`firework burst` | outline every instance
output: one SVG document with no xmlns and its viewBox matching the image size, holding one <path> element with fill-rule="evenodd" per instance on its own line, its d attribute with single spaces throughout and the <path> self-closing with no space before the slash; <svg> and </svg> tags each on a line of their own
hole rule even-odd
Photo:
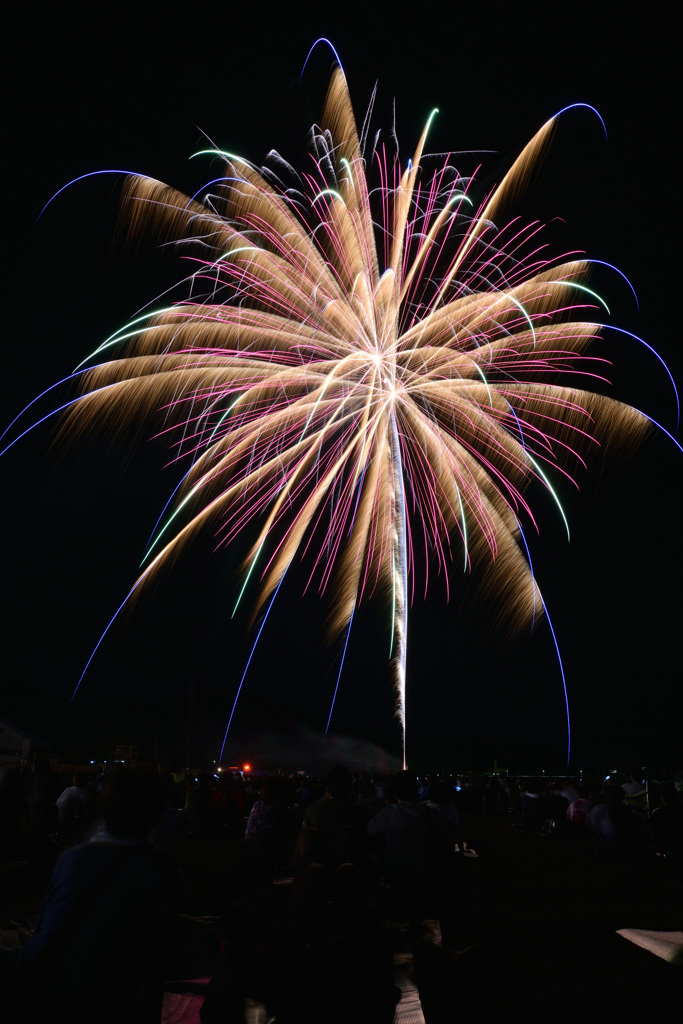
<svg viewBox="0 0 683 1024">
<path fill-rule="evenodd" d="M 477 200 L 473 179 L 462 177 L 448 160 L 423 157 L 427 127 L 407 165 L 379 139 L 368 142 L 369 114 L 359 135 L 343 73 L 338 67 L 332 76 L 320 125 L 311 129 L 310 164 L 300 175 L 275 152 L 263 168 L 213 149 L 223 166 L 200 203 L 149 177 L 128 176 L 122 205 L 128 228 L 181 246 L 192 263 L 190 298 L 140 318 L 106 341 L 80 369 L 81 396 L 68 406 L 68 431 L 126 431 L 133 419 L 157 417 L 185 474 L 156 530 L 143 569 L 124 605 L 201 529 L 213 528 L 219 545 L 247 542 L 238 602 L 250 582 L 256 591 L 254 618 L 268 609 L 293 559 L 305 560 L 309 586 L 330 594 L 329 636 L 346 638 L 357 605 L 377 594 L 391 607 L 394 675 L 405 749 L 405 676 L 407 608 L 431 576 L 480 567 L 483 586 L 494 593 L 513 631 L 532 625 L 545 609 L 529 563 L 521 523 L 536 523 L 526 495 L 533 481 L 548 489 L 563 515 L 554 486 L 558 476 L 571 479 L 587 454 L 608 443 L 631 444 L 647 430 L 650 421 L 638 411 L 594 392 L 602 371 L 588 351 L 601 332 L 595 313 L 602 303 L 587 286 L 589 262 L 580 258 L 548 259 L 540 226 L 513 217 L 515 203 L 550 139 L 556 119 L 542 126 L 492 194 Z"/>
</svg>

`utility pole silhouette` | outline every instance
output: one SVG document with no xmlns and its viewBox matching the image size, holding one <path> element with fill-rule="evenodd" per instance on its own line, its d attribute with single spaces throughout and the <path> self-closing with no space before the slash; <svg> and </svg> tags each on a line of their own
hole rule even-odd
<svg viewBox="0 0 683 1024">
<path fill-rule="evenodd" d="M 194 682 L 191 682 L 189 686 L 186 694 L 188 702 L 186 723 L 185 726 L 185 758 L 187 767 L 196 767 L 197 750 L 196 723 L 195 705 L 196 689 Z"/>
</svg>

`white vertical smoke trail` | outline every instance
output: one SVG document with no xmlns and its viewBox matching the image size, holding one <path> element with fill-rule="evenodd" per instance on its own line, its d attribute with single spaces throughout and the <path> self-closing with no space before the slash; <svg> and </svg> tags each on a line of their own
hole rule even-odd
<svg viewBox="0 0 683 1024">
<path fill-rule="evenodd" d="M 393 548 L 393 602 L 392 653 L 394 662 L 395 684 L 397 699 L 397 714 L 401 722 L 402 738 L 403 769 L 406 769 L 406 657 L 407 635 L 407 537 L 402 462 L 395 413 L 391 413 L 391 440 L 392 450 L 394 515 Z"/>
</svg>

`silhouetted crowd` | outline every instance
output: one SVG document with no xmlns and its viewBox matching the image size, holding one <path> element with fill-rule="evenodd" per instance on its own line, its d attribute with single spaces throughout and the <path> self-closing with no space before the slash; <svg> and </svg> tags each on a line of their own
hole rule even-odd
<svg viewBox="0 0 683 1024">
<path fill-rule="evenodd" d="M 646 786 L 634 775 L 620 781 L 518 780 L 486 776 L 418 778 L 406 770 L 387 777 L 351 773 L 344 765 L 332 768 L 324 781 L 298 774 L 254 776 L 235 771 L 193 774 L 176 764 L 167 774 L 136 766 L 80 771 L 68 780 L 53 772 L 47 759 L 37 759 L 32 772 L 0 767 L 0 861 L 24 858 L 51 874 L 33 934 L 21 949 L 2 949 L 4 1020 L 41 1021 L 62 1015 L 71 1022 L 159 1022 L 164 984 L 172 973 L 182 875 L 172 851 L 179 836 L 207 842 L 213 836 L 243 837 L 242 860 L 214 901 L 220 930 L 220 957 L 206 991 L 201 1018 L 204 1024 L 244 1022 L 245 1000 L 260 1002 L 279 1024 L 392 1023 L 399 995 L 394 976 L 396 933 L 401 930 L 413 956 L 417 980 L 428 977 L 435 954 L 435 924 L 454 914 L 453 895 L 468 859 L 479 856 L 464 825 L 473 813 L 506 818 L 515 829 L 587 845 L 599 858 L 636 863 L 657 857 L 683 861 L 683 812 L 680 794 L 673 783 Z"/>
</svg>

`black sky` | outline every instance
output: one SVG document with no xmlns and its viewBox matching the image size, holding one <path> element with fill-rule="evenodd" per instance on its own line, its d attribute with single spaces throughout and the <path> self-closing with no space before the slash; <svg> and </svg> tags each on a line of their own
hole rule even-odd
<svg viewBox="0 0 683 1024">
<path fill-rule="evenodd" d="M 609 138 L 589 111 L 571 111 L 561 120 L 541 181 L 525 203 L 528 215 L 563 219 L 552 228 L 557 244 L 618 265 L 637 288 L 640 310 L 617 275 L 597 274 L 614 323 L 647 339 L 683 383 L 677 288 L 679 227 L 673 196 L 676 185 L 674 52 L 670 26 L 616 6 L 579 3 L 553 14 L 549 5 L 416 6 L 409 16 L 392 4 L 368 10 L 344 4 L 322 15 L 305 8 L 269 15 L 259 8 L 179 4 L 108 7 L 106 25 L 76 4 L 29 12 L 14 24 L 11 94 L 5 126 L 10 179 L 6 200 L 7 289 L 1 403 L 3 422 L 72 367 L 181 273 L 170 257 L 144 250 L 138 258 L 113 244 L 119 178 L 103 176 L 67 188 L 36 223 L 43 204 L 64 184 L 89 171 L 112 168 L 145 172 L 190 193 L 202 186 L 205 168 L 187 160 L 205 138 L 259 162 L 273 146 L 297 163 L 304 152 L 307 127 L 319 114 L 332 57 L 322 48 L 299 81 L 308 48 L 318 36 L 329 36 L 340 54 L 359 115 L 378 81 L 375 122 L 388 126 L 395 97 L 397 135 L 408 156 L 432 107 L 440 107 L 429 142 L 433 150 L 483 150 L 484 174 L 499 175 L 543 122 L 560 108 L 582 101 L 600 110 Z M 27 728 L 67 732 L 71 720 L 94 735 L 108 728 L 136 737 L 135 707 L 185 707 L 188 686 L 194 684 L 199 726 L 215 749 L 249 651 L 245 618 L 229 621 L 237 551 L 215 559 L 207 539 L 112 631 L 93 663 L 73 712 L 65 704 L 95 643 L 133 580 L 147 536 L 176 480 L 162 448 L 142 442 L 133 453 L 100 439 L 69 449 L 54 446 L 54 431 L 43 426 L 0 460 L 3 489 L 3 713 Z M 637 453 L 585 476 L 580 497 L 567 496 L 573 532 L 569 546 L 551 508 L 544 511 L 533 558 L 563 653 L 571 706 L 575 764 L 617 757 L 676 757 L 680 709 L 681 452 L 665 436 L 652 436 Z M 409 737 L 457 732 L 543 742 L 560 753 L 566 744 L 562 685 L 547 629 L 509 648 L 490 632 L 491 611 L 470 589 L 448 606 L 438 584 L 426 604 L 415 607 L 409 629 Z M 278 700 L 315 731 L 324 727 L 334 686 L 338 651 L 321 649 L 318 627 L 323 613 L 315 599 L 300 600 L 294 581 L 266 629 L 235 720 L 238 729 L 259 731 L 259 708 Z M 353 634 L 332 728 L 347 737 L 392 728 L 393 697 L 386 683 L 384 616 L 371 609 Z M 674 433 L 677 413 L 671 384 L 657 360 L 624 336 L 609 341 L 614 396 L 630 401 Z M 172 720 L 180 744 L 186 723 Z M 122 696 L 132 703 L 117 717 Z"/>
</svg>

